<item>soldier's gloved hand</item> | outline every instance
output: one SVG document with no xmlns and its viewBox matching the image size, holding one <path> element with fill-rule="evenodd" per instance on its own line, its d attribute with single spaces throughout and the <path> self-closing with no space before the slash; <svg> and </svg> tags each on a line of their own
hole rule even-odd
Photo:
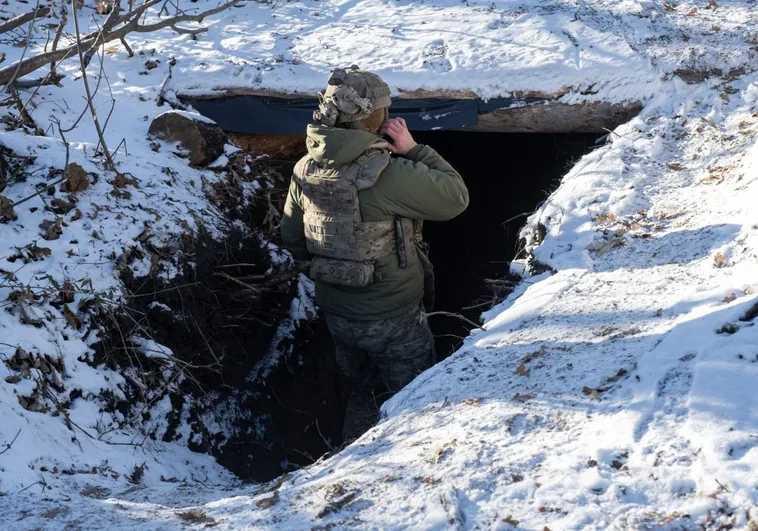
<svg viewBox="0 0 758 531">
<path fill-rule="evenodd" d="M 399 117 L 386 120 L 382 125 L 379 131 L 379 135 L 387 135 L 393 140 L 388 149 L 393 153 L 401 155 L 405 155 L 417 145 L 407 127 L 405 120 Z"/>
</svg>

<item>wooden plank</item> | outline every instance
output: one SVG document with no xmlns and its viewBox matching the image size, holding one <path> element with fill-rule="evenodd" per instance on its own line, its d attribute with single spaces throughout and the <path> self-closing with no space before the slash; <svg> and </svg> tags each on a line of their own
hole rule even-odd
<svg viewBox="0 0 758 531">
<path fill-rule="evenodd" d="M 244 150 L 256 156 L 266 155 L 271 159 L 276 160 L 295 161 L 307 153 L 307 150 L 305 141 L 306 137 L 305 133 L 299 134 L 249 134 L 228 132 L 227 136 Z"/>
</svg>

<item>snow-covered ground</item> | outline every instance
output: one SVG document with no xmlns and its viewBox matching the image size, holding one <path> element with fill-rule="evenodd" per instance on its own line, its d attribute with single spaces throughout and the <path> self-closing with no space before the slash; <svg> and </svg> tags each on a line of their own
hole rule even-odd
<svg viewBox="0 0 758 531">
<path fill-rule="evenodd" d="M 323 88 L 325 74 L 332 66 L 356 64 L 379 74 L 396 90 L 412 91 L 417 89 L 473 92 L 484 98 L 505 96 L 515 91 L 538 91 L 552 95 L 569 89 L 596 94 L 606 101 L 637 100 L 656 92 L 660 78 L 650 59 L 634 49 L 636 43 L 650 35 L 646 24 L 639 23 L 641 13 L 658 20 L 660 10 L 627 1 L 599 11 L 595 8 L 585 9 L 585 2 L 536 3 L 518 1 L 472 2 L 456 0 L 437 0 L 430 2 L 384 0 L 330 1 L 310 0 L 302 2 L 283 2 L 256 17 L 253 25 L 245 12 L 235 10 L 211 29 L 212 40 L 201 42 L 187 50 L 174 40 L 171 54 L 182 56 L 172 88 L 185 96 L 226 90 L 291 92 L 311 95 Z M 621 32 L 633 33 L 629 43 Z"/>
<path fill-rule="evenodd" d="M 61 238 L 43 241 L 39 224 L 54 217 L 38 198 L 16 208 L 17 220 L 0 225 L 0 269 L 14 274 L 0 278 L 0 353 L 9 361 L 19 346 L 29 353 L 63 359 L 59 369 L 36 375 L 87 395 L 118 390 L 122 375 L 86 364 L 96 337 L 75 331 L 64 307 L 48 304 L 31 316 L 5 299 L 22 285 L 46 287 L 67 279 L 80 284 L 72 309 L 91 292 L 119 297 L 118 259 L 129 247 L 143 248 L 146 225 L 153 243 L 162 246 L 201 226 L 220 232 L 217 213 L 203 192 L 218 176 L 213 171 L 189 169 L 168 145 L 153 153 L 145 137 L 151 119 L 166 109 L 155 104 L 161 87 L 183 94 L 235 89 L 311 92 L 320 88 L 330 67 L 353 63 L 380 72 L 398 90 L 468 90 L 486 98 L 518 91 L 570 92 L 565 99 L 645 100 L 643 114 L 609 134 L 608 143 L 582 159 L 529 221 L 525 233 L 534 259 L 553 271 L 527 277 L 510 299 L 486 314 L 486 323 L 455 355 L 425 373 L 386 405 L 387 419 L 343 452 L 266 486 L 239 486 L 209 457 L 191 453 L 182 444 L 148 441 L 137 447 L 105 443 L 134 442 L 136 431 L 110 429 L 125 419 L 99 412 L 93 401 L 72 397 L 69 418 L 23 409 L 17 397 L 34 395 L 34 380 L 15 381 L 7 363 L 0 364 L 0 442 L 13 443 L 0 457 L 0 522 L 4 529 L 101 527 L 146 529 L 215 524 L 220 528 L 363 528 L 686 529 L 755 529 L 758 524 L 758 338 L 753 308 L 758 302 L 758 78 L 758 5 L 754 0 L 668 3 L 631 0 L 531 2 L 323 0 L 243 6 L 210 18 L 196 42 L 167 30 L 128 38 L 138 57 L 130 59 L 119 44 L 109 43 L 103 62 L 116 104 L 105 135 L 112 150 L 126 139 L 116 158 L 120 170 L 134 176 L 140 185 L 114 189 L 95 154 L 97 139 L 89 116 L 67 135 L 72 159 L 99 178 L 77 194 L 76 209 L 64 214 Z M 39 181 L 13 183 L 0 193 L 14 200 L 30 195 L 50 168 L 63 168 L 66 153 L 51 121 L 73 124 L 84 105 L 76 61 L 61 64 L 64 85 L 20 92 L 36 122 L 49 136 L 29 136 L 20 130 L 0 132 L 0 143 L 19 153 L 34 155 Z M 35 243 L 52 251 L 16 259 L 16 248 Z M 709 73 L 703 82 L 686 85 L 674 71 Z M 100 88 L 97 108 L 107 116 L 111 92 Z M 22 49 L 4 46 L 10 63 Z M 96 80 L 100 63 L 95 57 L 89 71 Z M 216 4 L 199 1 L 191 9 L 204 9 Z M 46 33 L 40 30 L 36 47 L 43 48 Z M 28 3 L 3 7 L 20 13 Z M 167 82 L 170 56 L 177 61 Z M 44 395 L 38 403 L 55 409 Z"/>
</svg>

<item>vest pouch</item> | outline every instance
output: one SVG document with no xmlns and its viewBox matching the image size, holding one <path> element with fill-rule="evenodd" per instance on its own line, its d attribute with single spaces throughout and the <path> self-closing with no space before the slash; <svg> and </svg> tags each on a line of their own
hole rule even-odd
<svg viewBox="0 0 758 531">
<path fill-rule="evenodd" d="M 371 262 L 363 262 L 347 260 L 332 259 L 318 256 L 320 257 L 314 257 L 311 263 L 310 276 L 313 280 L 321 281 L 333 285 L 355 287 L 364 287 L 370 284 L 374 281 L 374 264 Z"/>
</svg>

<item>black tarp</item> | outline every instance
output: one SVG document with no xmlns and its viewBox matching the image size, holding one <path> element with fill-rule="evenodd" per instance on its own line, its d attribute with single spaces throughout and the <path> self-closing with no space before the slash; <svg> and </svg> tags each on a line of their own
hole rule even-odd
<svg viewBox="0 0 758 531">
<path fill-rule="evenodd" d="M 213 120 L 224 130 L 240 133 L 287 134 L 304 132 L 306 125 L 312 122 L 313 111 L 317 108 L 317 98 L 290 99 L 262 96 L 232 96 L 218 99 L 198 99 L 182 98 L 183 103 L 190 105 L 199 113 Z M 403 117 L 412 131 L 426 131 L 442 129 L 458 129 L 475 126 L 478 122 L 478 115 L 509 107 L 539 103 L 547 100 L 532 98 L 522 99 L 508 98 L 498 98 L 485 101 L 474 99 L 394 99 L 390 112 L 391 116 Z"/>
</svg>

